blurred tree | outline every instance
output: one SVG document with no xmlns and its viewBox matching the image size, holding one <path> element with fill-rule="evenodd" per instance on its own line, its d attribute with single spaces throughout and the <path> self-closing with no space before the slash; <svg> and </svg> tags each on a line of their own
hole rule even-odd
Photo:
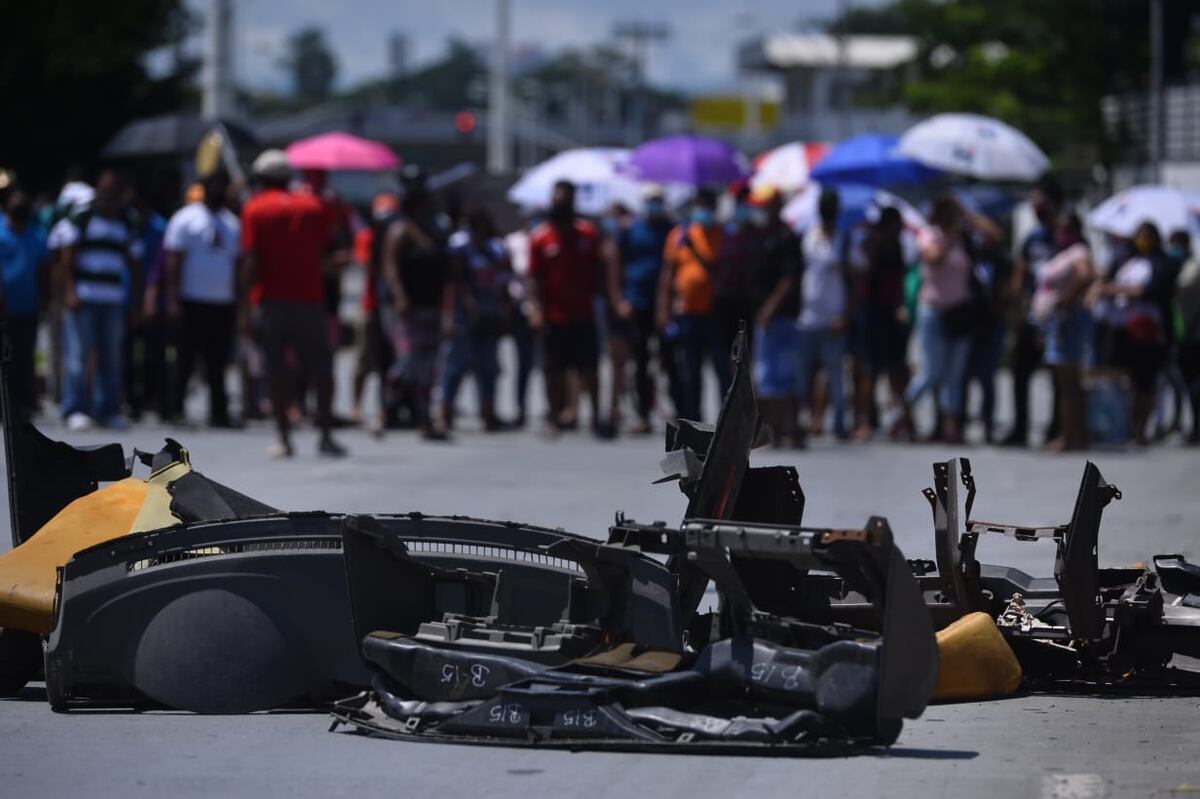
<svg viewBox="0 0 1200 799">
<path fill-rule="evenodd" d="M 290 37 L 287 43 L 287 52 L 279 64 L 291 75 L 295 97 L 304 103 L 318 103 L 327 100 L 332 93 L 338 70 L 337 59 L 327 43 L 323 29 L 311 25 L 298 31 Z"/>
<path fill-rule="evenodd" d="M 68 164 L 93 162 L 102 146 L 122 124 L 136 117 L 177 110 L 190 98 L 197 63 L 168 50 L 181 44 L 192 25 L 183 0 L 127 0 L 101 4 L 90 0 L 58 0 L 54 2 L 13 2 L 4 4 L 5 43 L 0 49 L 0 105 L 4 116 L 0 126 L 0 166 L 15 168 L 21 181 L 35 188 L 59 180 Z M 152 53 L 155 69 L 147 67 Z"/>
<path fill-rule="evenodd" d="M 1146 89 L 1149 64 L 1149 14 L 1146 0 L 894 0 L 876 8 L 859 7 L 830 25 L 834 32 L 910 34 L 919 40 L 919 55 L 910 72 L 890 84 L 890 101 L 900 100 L 920 112 L 971 111 L 1002 118 L 1026 132 L 1063 163 L 1078 166 L 1118 160 L 1126 143 L 1125 132 L 1105 124 L 1101 102 L 1107 96 Z M 1188 29 L 1187 19 L 1200 5 L 1193 0 L 1166 3 L 1169 17 L 1165 26 L 1169 36 Z"/>
</svg>

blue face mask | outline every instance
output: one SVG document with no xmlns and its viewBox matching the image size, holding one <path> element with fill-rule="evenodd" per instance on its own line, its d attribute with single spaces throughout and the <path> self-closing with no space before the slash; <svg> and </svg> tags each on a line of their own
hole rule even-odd
<svg viewBox="0 0 1200 799">
<path fill-rule="evenodd" d="M 1174 245 L 1169 245 L 1166 251 L 1168 256 L 1174 259 L 1182 261 L 1186 259 L 1188 255 L 1187 249 L 1181 245 L 1176 244 Z"/>
<path fill-rule="evenodd" d="M 740 203 L 735 206 L 734 213 L 734 219 L 737 223 L 742 224 L 751 223 L 755 221 L 755 209 L 745 203 Z"/>
<path fill-rule="evenodd" d="M 710 226 L 715 220 L 715 214 L 712 209 L 697 207 L 692 210 L 691 214 L 691 218 L 694 223 L 703 226 Z"/>
<path fill-rule="evenodd" d="M 661 200 L 654 199 L 646 201 L 644 211 L 646 216 L 651 217 L 660 217 L 665 215 L 665 203 Z"/>
</svg>

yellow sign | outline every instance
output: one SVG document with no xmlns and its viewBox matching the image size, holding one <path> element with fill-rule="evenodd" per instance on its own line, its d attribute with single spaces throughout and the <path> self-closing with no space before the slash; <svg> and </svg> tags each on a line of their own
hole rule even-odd
<svg viewBox="0 0 1200 799">
<path fill-rule="evenodd" d="M 779 103 L 772 101 L 748 101 L 745 97 L 734 95 L 713 95 L 693 99 L 689 111 L 691 126 L 698 128 L 741 129 L 747 126 L 747 119 L 753 119 L 757 114 L 757 127 L 766 130 L 776 127 L 779 119 Z"/>
</svg>

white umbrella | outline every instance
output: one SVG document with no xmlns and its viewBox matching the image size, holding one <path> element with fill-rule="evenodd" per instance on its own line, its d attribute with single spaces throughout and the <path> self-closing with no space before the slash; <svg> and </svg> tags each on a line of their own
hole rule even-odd
<svg viewBox="0 0 1200 799">
<path fill-rule="evenodd" d="M 802 142 L 793 142 L 775 148 L 765 153 L 755 160 L 753 174 L 750 180 L 751 190 L 758 191 L 774 188 L 786 194 L 790 194 L 802 190 L 809 182 L 811 169 L 829 149 L 829 145 L 824 143 Z"/>
<path fill-rule="evenodd" d="M 576 210 L 582 214 L 594 216 L 607 212 L 613 203 L 618 202 L 634 210 L 641 209 L 643 184 L 630 175 L 628 165 L 632 151 L 621 148 L 578 148 L 561 152 L 529 170 L 510 189 L 507 196 L 510 202 L 527 209 L 541 210 L 549 207 L 554 184 L 561 180 L 568 180 L 576 186 Z M 688 189 L 670 185 L 666 190 L 668 204 L 678 204 L 686 200 Z"/>
<path fill-rule="evenodd" d="M 940 114 L 923 121 L 907 131 L 899 140 L 898 152 L 932 167 L 956 174 L 987 180 L 1008 180 L 1033 181 L 1049 168 L 1049 159 L 1042 150 L 1020 131 L 998 120 L 976 114 Z"/>
<path fill-rule="evenodd" d="M 1143 185 L 1123 191 L 1104 201 L 1090 212 L 1087 217 L 1088 224 L 1099 231 L 1122 237 L 1132 237 L 1140 224 L 1147 221 L 1154 223 L 1164 237 L 1178 230 L 1196 232 L 1200 227 L 1200 195 L 1165 186 Z"/>
<path fill-rule="evenodd" d="M 842 206 L 839 221 L 840 226 L 848 227 L 865 220 L 872 223 L 877 221 L 883 208 L 894 207 L 900 212 L 905 227 L 915 232 L 928 225 L 922 214 L 906 200 L 886 191 L 856 184 L 837 187 Z M 795 230 L 802 231 L 815 224 L 818 218 L 818 208 L 822 187 L 815 183 L 809 183 L 807 187 L 788 202 L 781 212 L 782 219 Z"/>
</svg>

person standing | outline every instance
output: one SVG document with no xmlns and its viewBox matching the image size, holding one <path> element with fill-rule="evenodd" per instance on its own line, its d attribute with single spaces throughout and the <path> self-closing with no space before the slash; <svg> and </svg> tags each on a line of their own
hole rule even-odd
<svg viewBox="0 0 1200 799">
<path fill-rule="evenodd" d="M 542 332 L 544 371 L 552 431 L 571 429 L 577 426 L 577 408 L 568 399 L 568 379 L 573 372 L 582 389 L 590 397 L 593 433 L 599 438 L 611 438 L 614 432 L 608 422 L 602 419 L 598 386 L 598 340 L 593 302 L 601 287 L 602 273 L 600 236 L 592 224 L 577 218 L 575 208 L 575 185 L 568 181 L 560 181 L 554 186 L 547 220 L 532 232 L 530 245 L 529 294 L 532 302 L 531 325 Z"/>
<path fill-rule="evenodd" d="M 1075 451 L 1085 448 L 1085 400 L 1082 382 L 1082 370 L 1086 344 L 1091 331 L 1091 316 L 1084 307 L 1083 298 L 1095 275 L 1088 246 L 1084 241 L 1079 218 L 1072 214 L 1063 217 L 1056 232 L 1056 248 L 1060 251 L 1042 266 L 1031 305 L 1032 317 L 1041 323 L 1045 341 L 1044 360 L 1053 373 L 1060 436 L 1044 445 L 1050 451 Z"/>
<path fill-rule="evenodd" d="M 652 351 L 656 339 L 655 298 L 662 266 L 662 254 L 673 225 L 667 213 L 663 188 L 651 185 L 645 190 L 643 213 L 607 244 L 608 294 L 614 322 L 610 335 L 610 353 L 613 371 L 613 391 L 611 417 L 615 426 L 627 382 L 627 362 L 632 357 L 636 421 L 632 429 L 635 434 L 650 433 L 650 415 L 656 402 L 655 377 L 651 370 Z"/>
<path fill-rule="evenodd" d="M 19 187 L 10 192 L 4 208 L 5 214 L 0 221 L 0 267 L 3 273 L 3 304 L 5 325 L 11 350 L 10 371 L 10 402 L 16 419 L 30 419 L 37 410 L 35 355 L 39 316 L 39 284 L 48 256 L 46 231 L 34 220 L 31 197 Z"/>
<path fill-rule="evenodd" d="M 922 231 L 919 241 L 921 286 L 918 301 L 916 328 L 921 354 L 918 372 L 910 382 L 904 395 L 910 408 L 930 389 L 936 388 L 940 416 L 934 437 L 949 443 L 962 443 L 959 420 L 962 409 L 973 313 L 970 284 L 972 264 L 965 240 L 963 210 L 953 195 L 946 193 L 935 199 L 929 220 L 931 226 Z"/>
<path fill-rule="evenodd" d="M 241 247 L 246 266 L 242 269 L 244 292 L 252 286 L 257 303 L 257 322 L 278 442 L 269 452 L 273 457 L 286 458 L 294 455 L 289 414 L 295 396 L 288 357 L 294 355 L 297 367 L 304 371 L 317 396 L 318 454 L 331 457 L 345 456 L 346 451 L 332 436 L 333 359 L 323 302 L 322 255 L 328 248 L 330 233 L 328 220 L 318 199 L 307 192 L 288 191 L 291 169 L 286 154 L 279 150 L 266 150 L 254 161 L 253 170 L 264 189 L 246 203 L 242 210 Z M 243 313 L 241 326 L 249 326 Z"/>
<path fill-rule="evenodd" d="M 717 352 L 729 355 L 743 323 L 752 325 L 756 309 L 751 285 L 753 268 L 762 260 L 762 245 L 761 210 L 752 204 L 748 181 L 738 180 L 729 188 L 734 201 L 731 219 L 726 222 L 724 235 L 717 254 L 714 281 L 714 311 L 718 332 Z M 754 327 L 748 329 L 749 344 L 753 347 Z"/>
<path fill-rule="evenodd" d="M 799 357 L 798 392 L 800 403 L 811 407 L 812 385 L 818 365 L 824 369 L 833 410 L 835 437 L 846 439 L 844 376 L 846 318 L 848 303 L 847 278 L 843 255 L 845 248 L 838 230 L 840 199 L 836 191 L 824 190 L 819 199 L 819 221 L 805 233 L 802 243 L 804 269 L 801 278 L 799 328 Z M 819 428 L 821 420 L 814 418 L 809 421 L 813 429 Z"/>
<path fill-rule="evenodd" d="M 859 278 L 856 330 L 862 366 L 855 396 L 856 440 L 868 441 L 872 434 L 872 407 L 877 381 L 881 375 L 887 378 L 893 403 L 898 406 L 899 414 L 890 431 L 890 437 L 900 440 L 911 439 L 913 431 L 910 409 L 903 394 L 911 376 L 906 355 L 911 323 L 905 303 L 904 286 L 908 265 L 917 258 L 909 253 L 912 238 L 906 238 L 902 214 L 897 208 L 890 206 L 881 209 L 878 220 L 872 224 L 863 244 L 864 268 Z"/>
<path fill-rule="evenodd" d="M 795 427 L 798 408 L 797 320 L 800 310 L 799 281 L 804 265 L 800 239 L 781 218 L 783 197 L 776 191 L 766 200 L 761 252 L 751 271 L 751 295 L 757 309 L 754 345 L 754 381 L 765 421 L 776 435 L 776 443 L 798 445 L 802 440 Z"/>
<path fill-rule="evenodd" d="M 694 198 L 689 220 L 678 225 L 667 237 L 657 295 L 656 320 L 661 335 L 669 340 L 676 357 L 679 383 L 677 415 L 684 419 L 701 420 L 702 404 L 703 366 L 707 358 L 716 373 L 721 397 L 731 382 L 730 353 L 721 351 L 720 334 L 715 317 L 715 270 L 725 231 L 716 216 L 716 196 L 711 190 L 700 189 Z"/>
<path fill-rule="evenodd" d="M 495 390 L 499 372 L 498 345 L 510 309 L 508 285 L 513 273 L 504 242 L 498 235 L 491 216 L 483 207 L 467 211 L 465 235 L 453 252 L 454 276 L 452 283 L 455 322 L 442 378 L 442 418 L 449 427 L 453 423 L 457 395 L 463 378 L 469 369 L 474 375 L 482 420 L 487 432 L 503 431 L 508 425 L 498 417 L 495 406 Z"/>
<path fill-rule="evenodd" d="M 1157 377 L 1166 360 L 1170 306 L 1168 295 L 1173 292 L 1174 284 L 1167 287 L 1168 278 L 1176 273 L 1163 251 L 1161 235 L 1155 223 L 1147 221 L 1139 225 L 1133 237 L 1133 255 L 1122 263 L 1109 279 L 1095 284 L 1090 293 L 1090 303 L 1111 334 L 1111 360 L 1127 371 L 1134 390 L 1131 412 L 1131 434 L 1138 445 L 1147 444 L 1146 427 L 1152 410 Z"/>
<path fill-rule="evenodd" d="M 1187 389 L 1192 415 L 1192 428 L 1186 441 L 1191 444 L 1200 444 L 1200 259 L 1192 249 L 1190 238 L 1172 236 L 1172 241 L 1183 261 L 1176 283 L 1176 301 L 1180 317 L 1180 333 L 1178 343 L 1178 361 Z"/>
<path fill-rule="evenodd" d="M 352 420 L 358 424 L 364 421 L 362 406 L 366 382 L 370 374 L 378 374 L 381 383 L 391 361 L 390 345 L 381 325 L 379 307 L 379 284 L 382 273 L 382 254 L 387 228 L 397 219 L 399 208 L 399 196 L 392 192 L 381 192 L 373 198 L 370 213 L 370 221 L 354 235 L 354 259 L 363 269 L 364 279 L 361 303 L 362 320 L 357 338 L 356 364 L 352 380 Z M 386 425 L 382 407 L 377 417 L 368 422 L 368 428 L 378 434 Z"/>
<path fill-rule="evenodd" d="M 1028 442 L 1030 380 L 1043 361 L 1044 345 L 1039 326 L 1031 319 L 1028 312 L 1033 292 L 1042 268 L 1058 251 L 1055 241 L 1056 226 L 1063 208 L 1064 196 L 1062 188 L 1053 177 L 1047 176 L 1033 189 L 1029 200 L 1039 226 L 1027 236 L 1021 247 L 1012 275 L 1009 291 L 1019 316 L 1015 324 L 1015 338 L 1012 359 L 1014 422 L 1012 429 L 1002 443 L 1006 446 L 1026 446 Z"/>
<path fill-rule="evenodd" d="M 105 170 L 98 179 L 92 204 L 74 214 L 62 230 L 60 243 L 66 249 L 60 262 L 63 316 L 64 384 L 61 413 L 72 431 L 86 430 L 95 421 L 118 428 L 124 425 L 120 410 L 124 345 L 128 316 L 136 319 L 141 303 L 129 303 L 129 296 L 141 297 L 141 246 L 137 218 L 122 205 L 123 179 L 113 170 Z M 94 355 L 96 359 L 94 389 L 89 399 L 87 380 L 88 359 Z"/>
<path fill-rule="evenodd" d="M 187 388 L 198 356 L 202 359 L 209 398 L 208 423 L 214 427 L 231 427 L 225 380 L 232 350 L 237 318 L 239 280 L 238 275 L 241 229 L 239 219 L 226 207 L 229 184 L 227 173 L 218 170 L 203 181 L 203 200 L 185 205 L 170 218 L 164 238 L 165 262 L 166 317 L 176 328 L 178 357 L 171 401 L 175 415 L 183 417 Z"/>
<path fill-rule="evenodd" d="M 442 340 L 443 318 L 447 307 L 450 261 L 446 237 L 438 220 L 433 199 L 422 176 L 413 174 L 407 182 L 401 202 L 401 217 L 388 229 L 384 253 L 383 276 L 387 289 L 387 303 L 381 305 L 381 315 L 396 355 L 387 378 L 392 391 L 401 386 L 410 393 L 415 422 L 425 440 L 444 441 L 448 439 L 444 419 L 435 418 L 431 404 Z"/>
</svg>

